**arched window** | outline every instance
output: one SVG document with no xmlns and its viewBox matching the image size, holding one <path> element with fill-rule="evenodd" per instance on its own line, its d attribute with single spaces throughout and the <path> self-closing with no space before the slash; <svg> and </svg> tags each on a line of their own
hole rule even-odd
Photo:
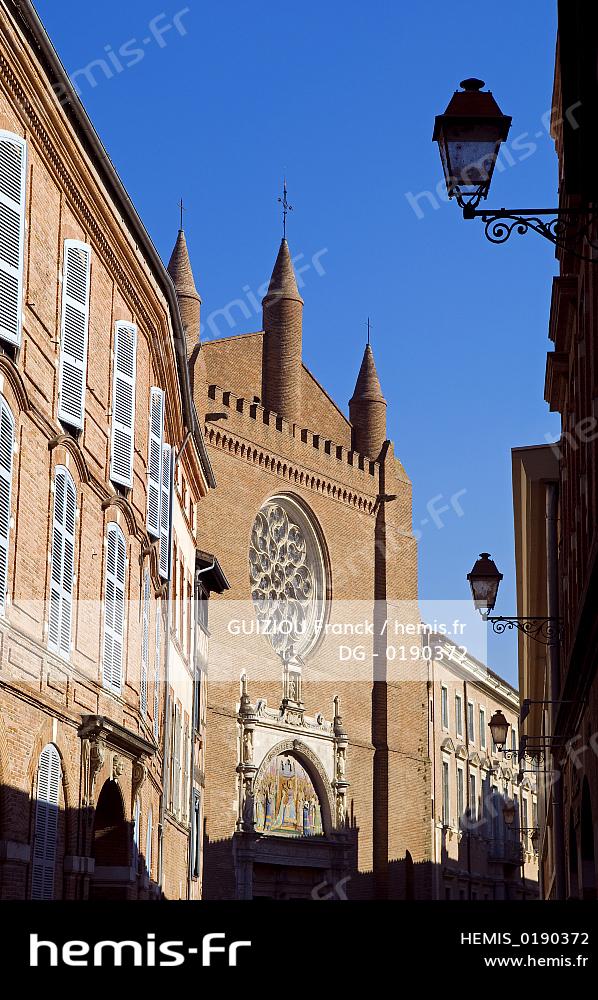
<svg viewBox="0 0 598 1000">
<path fill-rule="evenodd" d="M 5 612 L 8 587 L 8 556 L 11 510 L 11 494 L 14 436 L 14 421 L 6 400 L 0 396 L 0 615 Z"/>
<path fill-rule="evenodd" d="M 54 896 L 54 882 L 60 787 L 61 781 L 61 763 L 57 748 L 52 744 L 47 744 L 40 755 L 36 777 L 35 808 L 35 819 L 31 891 L 31 898 L 37 900 L 51 900 Z"/>
<path fill-rule="evenodd" d="M 107 536 L 104 607 L 103 681 L 104 686 L 120 695 L 122 685 L 125 612 L 125 588 L 126 546 L 124 536 L 119 526 L 112 521 L 108 526 Z"/>
<path fill-rule="evenodd" d="M 291 655 L 304 657 L 312 650 L 322 634 L 322 625 L 327 615 L 327 571 L 323 540 L 319 528 L 310 512 L 292 496 L 278 495 L 264 503 L 254 518 L 249 549 L 249 572 L 252 598 L 256 615 L 260 624 L 268 625 L 267 635 L 276 653 L 284 660 Z M 290 700 L 301 700 L 296 688 L 290 695 Z"/>
<path fill-rule="evenodd" d="M 48 639 L 48 647 L 67 659 L 70 655 L 71 641 L 73 579 L 74 573 L 74 549 L 76 502 L 76 491 L 74 482 L 67 468 L 63 466 L 58 466 L 55 473 L 54 484 L 54 499 L 52 532 L 50 597 Z"/>
</svg>

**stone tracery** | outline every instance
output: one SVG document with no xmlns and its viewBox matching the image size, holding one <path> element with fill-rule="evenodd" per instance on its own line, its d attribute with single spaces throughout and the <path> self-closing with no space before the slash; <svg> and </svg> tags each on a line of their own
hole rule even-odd
<svg viewBox="0 0 598 1000">
<path fill-rule="evenodd" d="M 317 617 L 323 590 L 323 567 L 315 555 L 318 548 L 315 538 L 308 538 L 309 527 L 307 520 L 303 525 L 281 502 L 271 501 L 264 505 L 258 513 L 253 524 L 249 554 L 251 591 L 258 621 L 267 625 L 267 632 L 275 652 L 285 661 L 305 650 L 314 637 Z"/>
</svg>

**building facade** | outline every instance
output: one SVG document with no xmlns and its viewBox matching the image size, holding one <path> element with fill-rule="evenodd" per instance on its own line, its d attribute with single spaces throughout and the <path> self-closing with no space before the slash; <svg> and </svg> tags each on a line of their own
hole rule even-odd
<svg viewBox="0 0 598 1000">
<path fill-rule="evenodd" d="M 518 757 L 519 695 L 509 684 L 446 637 L 431 634 L 428 644 L 430 649 L 429 720 L 432 763 L 432 801 L 434 893 L 436 899 L 487 900 L 523 900 L 538 897 L 537 814 L 537 775 L 532 768 L 520 774 Z M 506 753 L 494 745 L 489 727 L 490 718 L 498 708 L 502 711 L 510 726 Z"/>
<path fill-rule="evenodd" d="M 427 741 L 427 669 L 418 639 L 403 645 L 407 660 L 392 660 L 385 630 L 398 637 L 405 622 L 417 622 L 416 544 L 411 526 L 411 484 L 386 435 L 386 408 L 370 345 L 366 345 L 347 419 L 301 360 L 303 305 L 286 239 L 282 240 L 263 304 L 263 330 L 196 345 L 192 377 L 198 413 L 203 402 L 206 442 L 221 496 L 207 497 L 202 506 L 206 547 L 219 550 L 231 588 L 212 614 L 207 720 L 205 898 L 375 898 L 430 895 L 430 765 Z M 222 503 L 228 530 L 222 532 Z"/>
<path fill-rule="evenodd" d="M 598 586 L 598 542 L 596 513 L 598 509 L 597 355 L 598 305 L 596 277 L 596 226 L 591 207 L 596 199 L 596 112 L 598 108 L 598 86 L 595 73 L 598 14 L 593 4 L 558 2 L 558 33 L 552 118 L 559 169 L 560 209 L 575 209 L 582 224 L 568 231 L 557 251 L 559 275 L 553 279 L 549 335 L 554 347 L 547 356 L 545 397 L 552 410 L 561 414 L 561 438 L 554 446 L 513 452 L 519 614 L 547 615 L 559 622 L 557 640 L 535 650 L 533 640 L 520 638 L 520 686 L 522 697 L 533 701 L 523 731 L 541 754 L 550 775 L 541 794 L 541 885 L 545 898 L 596 898 L 598 845 L 598 707 L 596 590 Z"/>
<path fill-rule="evenodd" d="M 190 895 L 191 812 L 185 803 L 199 777 L 192 773 L 194 678 L 193 616 L 199 503 L 215 483 L 194 408 L 187 366 L 185 332 L 174 288 L 78 100 L 30 3 L 0 3 L 0 432 L 1 443 L 0 638 L 0 893 L 3 898 L 137 898 Z"/>
</svg>

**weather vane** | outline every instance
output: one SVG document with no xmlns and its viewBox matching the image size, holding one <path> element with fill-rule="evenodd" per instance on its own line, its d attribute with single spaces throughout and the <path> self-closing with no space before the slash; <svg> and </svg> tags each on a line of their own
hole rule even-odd
<svg viewBox="0 0 598 1000">
<path fill-rule="evenodd" d="M 183 220 L 184 206 L 183 199 L 181 198 L 179 203 L 180 213 L 180 231 L 184 230 L 183 229 Z"/>
<path fill-rule="evenodd" d="M 367 323 L 367 344 L 370 345 L 370 335 L 372 326 L 370 320 L 368 316 Z"/>
<path fill-rule="evenodd" d="M 288 203 L 287 194 L 286 176 L 283 182 L 283 197 L 278 197 L 278 201 L 283 207 L 283 239 L 286 239 L 286 221 L 287 215 L 289 211 L 293 211 L 293 206 Z"/>
</svg>

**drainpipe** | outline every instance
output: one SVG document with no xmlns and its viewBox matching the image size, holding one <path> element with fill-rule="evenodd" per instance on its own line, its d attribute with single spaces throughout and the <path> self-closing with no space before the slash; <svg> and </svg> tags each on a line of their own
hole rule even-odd
<svg viewBox="0 0 598 1000">
<path fill-rule="evenodd" d="M 557 619 L 559 615 L 558 552 L 558 483 L 549 481 L 546 485 L 546 547 L 547 569 L 547 616 Z M 565 879 L 564 823 L 563 818 L 563 789 L 558 747 L 552 750 L 553 764 L 553 772 L 559 777 L 552 783 L 553 835 L 555 874 L 555 894 L 557 899 L 564 900 L 566 894 Z M 560 642 L 558 638 L 547 646 L 548 671 L 550 680 L 551 718 L 551 735 L 555 736 L 555 723 L 558 707 L 556 703 L 560 696 Z"/>
</svg>

